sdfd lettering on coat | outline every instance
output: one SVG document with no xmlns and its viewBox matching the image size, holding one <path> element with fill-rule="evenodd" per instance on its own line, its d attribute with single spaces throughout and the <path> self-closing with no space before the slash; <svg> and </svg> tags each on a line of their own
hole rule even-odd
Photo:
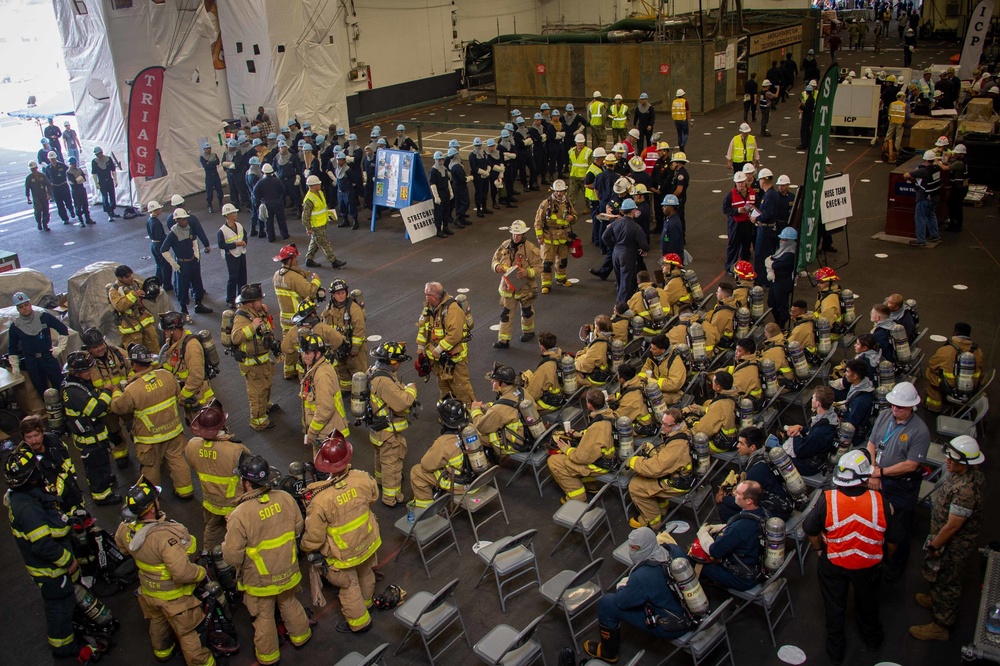
<svg viewBox="0 0 1000 666">
<path fill-rule="evenodd" d="M 260 519 L 263 520 L 278 514 L 281 512 L 281 507 L 279 503 L 274 503 L 260 510 L 259 513 Z"/>
<path fill-rule="evenodd" d="M 344 505 L 352 499 L 356 498 L 358 494 L 356 489 L 352 488 L 345 492 L 338 495 L 337 499 L 338 505 Z"/>
</svg>

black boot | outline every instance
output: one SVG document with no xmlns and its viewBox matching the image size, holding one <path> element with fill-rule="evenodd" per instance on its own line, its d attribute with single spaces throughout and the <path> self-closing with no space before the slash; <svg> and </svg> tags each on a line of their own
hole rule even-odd
<svg viewBox="0 0 1000 666">
<path fill-rule="evenodd" d="M 350 226 L 351 224 L 349 220 L 345 218 L 344 220 L 340 222 L 337 226 L 337 228 L 346 228 Z"/>
<path fill-rule="evenodd" d="M 617 663 L 621 636 L 620 627 L 616 628 L 609 628 L 599 624 L 600 635 L 601 639 L 600 642 L 594 641 L 585 641 L 583 646 L 586 653 L 592 657 L 611 663 Z"/>
<path fill-rule="evenodd" d="M 353 217 L 355 218 L 352 218 L 352 222 L 351 226 L 352 230 L 358 230 L 359 228 L 359 222 L 357 217 Z"/>
</svg>

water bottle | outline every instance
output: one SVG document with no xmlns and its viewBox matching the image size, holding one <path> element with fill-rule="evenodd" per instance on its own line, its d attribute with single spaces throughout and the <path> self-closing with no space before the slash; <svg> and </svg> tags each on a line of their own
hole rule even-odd
<svg viewBox="0 0 1000 666">
<path fill-rule="evenodd" d="M 413 502 L 409 502 L 407 505 L 407 522 L 412 525 L 415 521 L 415 510 Z"/>
<path fill-rule="evenodd" d="M 991 608 L 987 617 L 986 623 L 986 627 L 989 632 L 993 634 L 1000 634 L 1000 603 L 995 603 Z"/>
</svg>

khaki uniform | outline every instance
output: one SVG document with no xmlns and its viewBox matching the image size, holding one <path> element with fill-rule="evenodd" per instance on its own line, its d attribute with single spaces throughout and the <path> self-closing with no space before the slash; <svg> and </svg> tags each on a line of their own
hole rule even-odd
<svg viewBox="0 0 1000 666">
<path fill-rule="evenodd" d="M 136 290 L 141 290 L 141 282 L 133 275 L 131 279 L 125 282 L 118 280 L 108 285 L 108 295 L 109 301 L 114 311 L 116 324 L 121 335 L 121 346 L 126 349 L 133 343 L 141 343 L 153 352 L 160 347 L 154 314 L 145 306 L 145 301 L 136 294 Z"/>
<path fill-rule="evenodd" d="M 524 373 L 528 377 L 524 391 L 526 396 L 534 401 L 540 414 L 550 413 L 560 408 L 565 398 L 562 389 L 559 372 L 559 362 L 563 354 L 557 346 L 542 354 L 542 359 L 534 371 L 528 371 Z"/>
<path fill-rule="evenodd" d="M 594 412 L 591 416 L 591 423 L 582 433 L 578 444 L 567 449 L 565 453 L 548 456 L 548 466 L 552 475 L 569 500 L 588 501 L 582 479 L 607 473 L 609 469 L 602 460 L 611 460 L 616 454 L 613 433 L 615 414 L 608 407 Z"/>
<path fill-rule="evenodd" d="M 615 412 L 617 416 L 625 416 L 632 422 L 633 430 L 637 432 L 645 432 L 657 426 L 648 408 L 644 397 L 645 377 L 639 374 L 621 385 L 615 397 L 618 403 Z"/>
<path fill-rule="evenodd" d="M 643 318 L 643 334 L 648 335 L 654 335 L 660 333 L 670 316 L 672 307 L 668 300 L 668 293 L 663 289 L 656 287 L 651 283 L 644 283 L 639 286 L 638 291 L 629 298 L 628 307 L 635 315 Z M 644 290 L 650 287 L 655 288 L 663 310 L 663 318 L 658 325 L 654 323 L 650 311 L 643 294 Z"/>
<path fill-rule="evenodd" d="M 734 342 L 734 318 L 736 307 L 735 299 L 731 297 L 723 300 L 716 305 L 708 316 L 708 320 L 720 333 L 723 339 L 730 343 Z"/>
<path fill-rule="evenodd" d="M 322 284 L 318 275 L 314 273 L 308 275 L 298 266 L 292 267 L 284 266 L 275 272 L 272 281 L 273 287 L 279 304 L 280 322 L 283 333 L 283 339 L 291 335 L 294 342 L 297 337 L 295 327 L 291 319 L 295 316 L 300 301 L 308 299 L 315 299 L 316 293 Z M 297 357 L 290 359 L 286 353 L 284 361 L 284 375 L 287 380 L 297 377 L 296 369 Z"/>
<path fill-rule="evenodd" d="M 578 217 L 574 205 L 567 199 L 561 202 L 551 196 L 540 204 L 536 212 L 534 225 L 539 246 L 542 265 L 541 285 L 544 294 L 553 284 L 553 268 L 555 272 L 555 281 L 564 286 L 568 286 L 566 271 L 569 255 L 570 235 L 573 231 L 573 225 Z"/>
<path fill-rule="evenodd" d="M 678 496 L 689 492 L 693 470 L 693 463 L 690 453 L 689 444 L 691 433 L 685 425 L 678 431 L 666 437 L 665 441 L 647 456 L 637 455 L 629 459 L 628 467 L 637 473 L 629 482 L 630 495 L 641 517 L 653 530 L 658 526 L 669 505 L 669 497 Z M 679 487 L 675 487 L 672 483 L 676 483 Z"/>
<path fill-rule="evenodd" d="M 778 376 L 789 380 L 793 379 L 793 371 L 789 364 L 784 348 L 785 337 L 782 333 L 777 336 L 766 339 L 759 349 L 759 355 L 762 360 L 767 359 L 773 361 Z"/>
<path fill-rule="evenodd" d="M 338 387 L 336 372 L 333 367 L 325 358 L 321 357 L 305 373 L 301 381 L 300 397 L 303 405 L 302 417 L 303 433 L 307 434 L 317 449 L 316 440 L 322 441 L 328 435 L 337 429 L 345 438 L 351 434 L 344 407 L 342 395 Z"/>
<path fill-rule="evenodd" d="M 176 495 L 187 497 L 193 493 L 191 471 L 184 458 L 185 439 L 178 409 L 178 405 L 181 389 L 175 377 L 168 370 L 151 368 L 131 376 L 124 390 L 115 390 L 110 404 L 110 410 L 118 415 L 132 415 L 132 436 L 136 449 L 136 457 L 141 466 L 141 472 L 153 485 L 160 485 L 161 476 L 160 467 L 165 458 Z"/>
<path fill-rule="evenodd" d="M 126 351 L 120 347 L 106 345 L 107 351 L 103 359 L 92 355 L 94 362 L 91 377 L 92 384 L 99 389 L 105 388 L 112 391 L 130 376 L 132 372 Z M 128 444 L 123 435 L 123 422 L 120 416 L 109 411 L 105 418 L 105 423 L 107 427 L 112 447 L 112 454 L 115 460 L 123 459 L 128 457 Z"/>
<path fill-rule="evenodd" d="M 345 339 L 349 338 L 350 350 L 337 355 L 339 361 L 336 367 L 341 391 L 350 392 L 352 375 L 357 372 L 366 372 L 368 353 L 366 329 L 366 321 L 364 309 L 349 296 L 343 306 L 338 306 L 333 300 L 331 295 L 328 307 L 323 315 L 325 323 L 330 326 Z M 350 325 L 345 320 L 345 314 L 350 311 Z M 334 347 L 340 350 L 342 342 Z"/>
<path fill-rule="evenodd" d="M 751 357 L 726 368 L 733 376 L 733 389 L 742 397 L 746 396 L 757 400 L 762 397 L 762 388 L 760 379 L 759 364 L 756 357 Z"/>
<path fill-rule="evenodd" d="M 321 322 L 311 326 L 301 326 L 283 337 L 281 343 L 281 349 L 285 359 L 296 359 L 296 363 L 292 366 L 294 371 L 301 377 L 305 371 L 298 353 L 298 336 L 305 330 L 323 339 L 328 348 L 325 354 L 327 359 L 335 369 L 339 369 L 336 353 L 345 342 L 345 337 L 329 325 Z"/>
<path fill-rule="evenodd" d="M 418 353 L 425 354 L 431 362 L 431 368 L 438 380 L 440 395 L 451 393 L 468 407 L 475 399 L 474 392 L 470 382 L 467 358 L 468 353 L 466 323 L 464 311 L 446 291 L 436 308 L 431 309 L 425 300 L 424 310 L 417 324 L 418 331 L 417 342 Z M 442 352 L 449 352 L 449 362 L 442 362 Z"/>
<path fill-rule="evenodd" d="M 687 381 L 687 369 L 680 354 L 672 350 L 660 358 L 647 358 L 642 368 L 643 373 L 652 372 L 651 377 L 658 385 L 663 395 L 665 404 L 672 405 L 680 401 Z"/>
<path fill-rule="evenodd" d="M 236 349 L 234 354 L 246 383 L 250 410 L 250 424 L 253 430 L 266 430 L 270 423 L 268 415 L 271 402 L 270 398 L 274 371 L 274 363 L 271 357 L 269 341 L 273 338 L 273 323 L 265 307 L 258 311 L 254 310 L 248 305 L 239 305 L 236 311 L 231 334 L 233 344 Z M 261 325 L 255 329 L 251 321 L 258 317 L 262 319 Z"/>
<path fill-rule="evenodd" d="M 296 539 L 303 531 L 304 521 L 295 500 L 286 492 L 264 487 L 242 495 L 227 519 L 228 525 L 222 550 L 224 560 L 237 569 L 238 588 L 244 591 L 244 604 L 253 618 L 255 655 L 258 663 L 264 665 L 276 663 L 280 658 L 278 633 L 275 618 L 275 606 L 279 610 L 293 646 L 301 646 L 312 637 L 309 620 L 296 595 L 301 578 Z"/>
<path fill-rule="evenodd" d="M 447 492 L 458 494 L 464 493 L 467 486 L 473 479 L 463 476 L 465 456 L 461 443 L 461 436 L 456 432 L 448 432 L 439 436 L 422 457 L 419 464 L 412 467 L 410 475 L 411 487 L 414 498 L 413 503 L 416 508 L 425 508 L 432 503 L 435 490 L 439 488 Z"/>
<path fill-rule="evenodd" d="M 180 397 L 185 409 L 188 422 L 215 397 L 206 373 L 204 350 L 201 343 L 192 332 L 186 330 L 178 341 L 170 343 L 161 362 L 163 368 L 174 374 L 181 385 Z"/>
<path fill-rule="evenodd" d="M 734 443 L 737 430 L 736 408 L 739 395 L 735 389 L 727 391 L 722 391 L 702 406 L 693 405 L 684 409 L 684 414 L 700 416 L 691 428 L 692 434 L 704 434 L 710 438 L 710 448 L 716 452 L 722 452 L 733 449 L 733 445 L 726 444 L 720 441 L 718 446 L 714 439 L 721 435 Z"/>
<path fill-rule="evenodd" d="M 231 435 L 221 433 L 213 440 L 206 440 L 200 437 L 193 437 L 186 445 L 184 454 L 187 461 L 199 479 L 202 490 L 203 499 L 202 503 L 205 526 L 202 548 L 209 551 L 216 545 L 221 544 L 226 534 L 226 516 L 230 514 L 237 504 L 240 481 L 234 472 L 238 466 L 242 455 L 251 455 L 249 449 L 241 443 L 233 440 Z"/>
<path fill-rule="evenodd" d="M 190 556 L 197 552 L 197 542 L 183 525 L 163 518 L 152 522 L 121 523 L 115 533 L 115 540 L 119 548 L 133 557 L 138 567 L 140 586 L 137 598 L 142 614 L 149 622 L 149 635 L 155 657 L 162 662 L 170 659 L 178 643 L 186 664 L 193 666 L 213 666 L 216 662 L 211 652 L 203 646 L 197 628 L 205 617 L 200 602 L 193 594 L 196 585 L 206 577 L 205 569 L 191 561 Z"/>
<path fill-rule="evenodd" d="M 501 309 L 498 338 L 502 342 L 510 342 L 513 328 L 510 315 L 520 304 L 521 312 L 521 329 L 523 334 L 534 333 L 535 328 L 532 304 L 537 295 L 538 277 L 542 269 L 542 261 L 538 247 L 525 239 L 515 249 L 512 242 L 509 238 L 498 247 L 493 256 L 491 266 L 494 273 L 501 272 L 501 278 L 498 288 Z M 510 278 L 503 274 L 515 266 L 524 269 L 527 274 L 525 278 L 519 278 L 515 275 Z"/>
<path fill-rule="evenodd" d="M 368 611 L 373 602 L 375 579 L 372 567 L 377 561 L 376 553 L 381 541 L 378 523 L 369 506 L 379 498 L 378 485 L 366 472 L 351 470 L 337 481 L 318 482 L 308 485 L 314 496 L 306 511 L 305 530 L 301 540 L 301 547 L 304 552 L 319 551 L 325 558 L 329 569 L 326 575 L 328 581 L 339 589 L 339 597 L 343 613 L 351 631 L 360 631 L 372 622 Z"/>
<path fill-rule="evenodd" d="M 714 354 L 717 346 L 722 336 L 719 330 L 710 321 L 704 320 L 699 315 L 695 315 L 688 321 L 684 321 L 680 322 L 668 330 L 667 335 L 668 341 L 673 345 L 682 344 L 692 346 L 688 338 L 690 324 L 697 322 L 701 324 L 705 335 L 705 346 L 707 358 L 711 358 Z"/>
<path fill-rule="evenodd" d="M 370 442 L 376 449 L 374 475 L 376 482 L 382 485 L 382 502 L 392 507 L 404 501 L 401 490 L 403 469 L 408 444 L 402 433 L 408 428 L 409 422 L 407 417 L 417 397 L 417 386 L 412 383 L 404 385 L 391 370 L 379 363 L 369 370 L 371 408 L 376 421 L 370 424 Z M 375 427 L 384 424 L 383 428 Z"/>
<path fill-rule="evenodd" d="M 472 424 L 499 455 L 508 455 L 522 449 L 525 441 L 524 430 L 518 407 L 521 397 L 520 391 L 514 386 L 503 386 L 496 402 L 484 404 L 481 408 L 473 408 L 470 414 Z"/>
<path fill-rule="evenodd" d="M 610 369 L 610 350 L 608 339 L 603 337 L 594 339 L 584 350 L 577 353 L 574 359 L 574 364 L 577 371 L 581 376 L 581 380 L 592 386 L 604 386 L 612 377 Z"/>
<path fill-rule="evenodd" d="M 926 387 L 925 405 L 929 411 L 938 412 L 942 411 L 944 396 L 940 384 L 944 382 L 947 390 L 954 390 L 957 379 L 955 372 L 955 362 L 959 353 L 971 351 L 975 357 L 976 363 L 974 378 L 974 386 L 978 387 L 980 383 L 983 363 L 983 352 L 977 346 L 973 349 L 973 343 L 969 338 L 960 336 L 953 336 L 950 341 L 939 348 L 932 356 L 925 371 Z"/>
<path fill-rule="evenodd" d="M 791 329 L 787 339 L 790 342 L 799 342 L 804 350 L 810 353 L 816 353 L 816 343 L 814 331 L 815 319 L 808 313 L 793 319 L 790 324 Z"/>
</svg>

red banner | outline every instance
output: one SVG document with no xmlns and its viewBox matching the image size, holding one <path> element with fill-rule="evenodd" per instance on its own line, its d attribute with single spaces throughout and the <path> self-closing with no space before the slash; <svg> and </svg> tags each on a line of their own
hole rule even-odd
<svg viewBox="0 0 1000 666">
<path fill-rule="evenodd" d="M 154 173 L 159 116 L 165 68 L 161 66 L 153 66 L 143 70 L 135 77 L 131 90 L 129 106 L 128 137 L 128 149 L 130 173 L 131 177 L 152 177 Z"/>
</svg>

